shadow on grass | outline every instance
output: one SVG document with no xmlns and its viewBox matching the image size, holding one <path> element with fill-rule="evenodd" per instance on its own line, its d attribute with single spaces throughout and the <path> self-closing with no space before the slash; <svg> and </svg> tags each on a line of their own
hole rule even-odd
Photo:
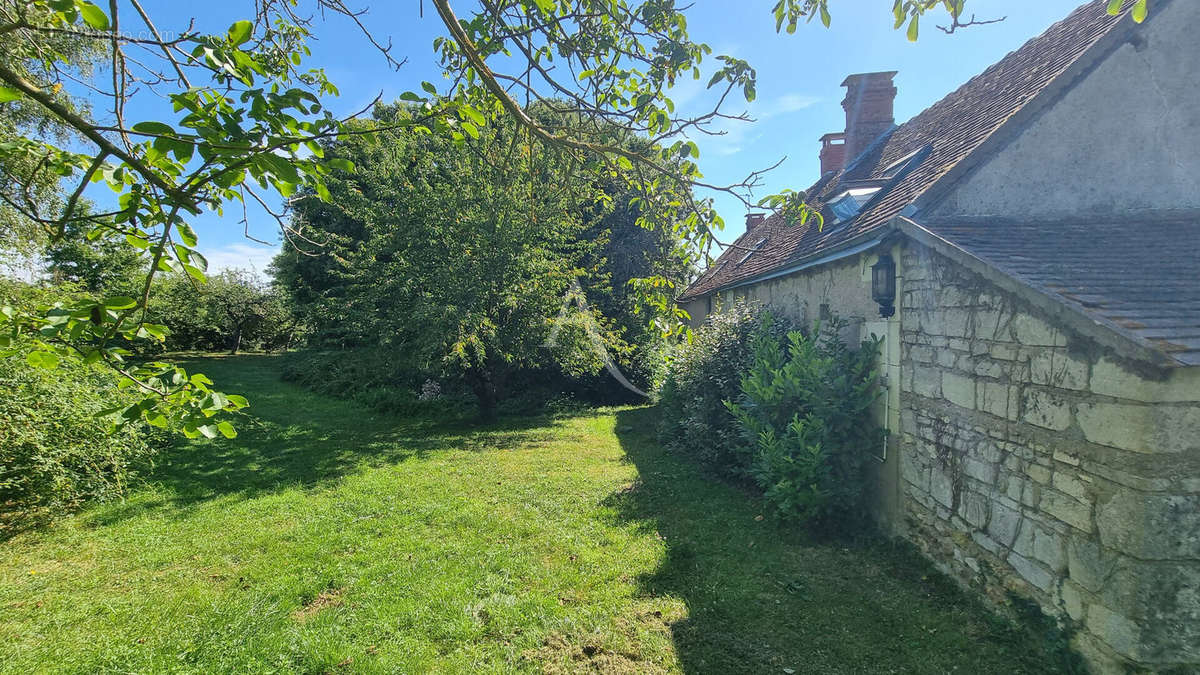
<svg viewBox="0 0 1200 675">
<path fill-rule="evenodd" d="M 639 579 L 640 590 L 648 596 L 670 595 L 684 600 L 688 615 L 670 626 L 680 664 L 690 673 L 792 672 L 799 673 L 950 673 L 968 663 L 978 673 L 1065 673 L 1059 647 L 996 616 L 936 571 L 908 545 L 867 538 L 855 543 L 820 543 L 762 517 L 760 500 L 734 487 L 716 482 L 685 458 L 676 457 L 661 448 L 654 435 L 656 410 L 644 409 L 619 413 L 616 427 L 622 447 L 641 475 L 638 484 L 609 496 L 606 505 L 616 509 L 619 519 L 655 529 L 667 544 L 667 555 L 655 572 Z"/>
<path fill-rule="evenodd" d="M 233 493 L 249 497 L 290 487 L 318 487 L 365 468 L 394 464 L 448 450 L 512 449 L 551 439 L 562 417 L 503 418 L 489 425 L 475 424 L 464 414 L 449 410 L 439 419 L 412 419 L 376 412 L 358 404 L 313 393 L 279 379 L 275 357 L 244 355 L 235 357 L 214 357 L 185 361 L 183 366 L 209 375 L 223 391 L 245 395 L 252 403 L 246 414 L 232 420 L 239 431 L 237 438 L 193 441 L 177 440 L 140 473 L 145 481 L 165 487 L 158 498 L 134 500 L 97 509 L 87 519 L 95 525 L 110 524 L 164 504 L 186 507 Z"/>
</svg>

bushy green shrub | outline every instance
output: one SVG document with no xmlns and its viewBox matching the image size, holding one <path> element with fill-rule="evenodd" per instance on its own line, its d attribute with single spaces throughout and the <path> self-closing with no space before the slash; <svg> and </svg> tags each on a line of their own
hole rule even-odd
<svg viewBox="0 0 1200 675">
<path fill-rule="evenodd" d="M 871 408 L 877 396 L 875 365 L 879 343 L 871 340 L 852 350 L 839 336 L 841 326 L 835 323 L 826 330 L 815 329 L 812 336 L 790 330 L 782 342 L 774 332 L 759 328 L 751 339 L 753 363 L 741 380 L 741 395 L 725 402 L 742 432 L 742 444 L 752 458 L 750 472 L 768 502 L 780 516 L 828 532 L 852 530 L 862 525 L 867 515 L 862 494 L 869 452 L 882 442 L 882 432 L 871 418 Z"/>
<path fill-rule="evenodd" d="M 659 393 L 661 420 L 659 431 L 660 443 L 672 450 L 692 457 L 710 469 L 722 475 L 737 479 L 747 478 L 751 465 L 751 457 L 742 441 L 742 434 L 735 418 L 725 406 L 725 401 L 738 399 L 741 394 L 741 380 L 753 364 L 752 339 L 755 334 L 773 335 L 782 340 L 790 325 L 751 304 L 737 303 L 728 310 L 712 316 L 705 325 L 695 331 L 689 341 L 679 346 L 669 358 L 668 370 Z"/>
<path fill-rule="evenodd" d="M 86 501 L 120 496 L 131 474 L 131 465 L 166 441 L 133 424 L 110 435 L 110 423 L 96 414 L 137 398 L 132 392 L 119 390 L 114 372 L 64 356 L 55 370 L 31 367 L 24 359 L 23 338 L 5 335 L 5 348 L 0 350 L 0 536 L 67 512 Z M 72 283 L 50 286 L 0 279 L 0 304 L 18 307 L 74 300 L 87 292 Z"/>
<path fill-rule="evenodd" d="M 107 423 L 95 415 L 125 398 L 117 391 L 111 374 L 77 361 L 64 360 L 57 370 L 34 369 L 19 356 L 0 357 L 0 536 L 66 512 L 89 500 L 110 498 L 121 494 L 128 479 L 131 463 L 151 452 L 155 444 L 145 432 L 131 425 L 109 435 Z"/>
</svg>

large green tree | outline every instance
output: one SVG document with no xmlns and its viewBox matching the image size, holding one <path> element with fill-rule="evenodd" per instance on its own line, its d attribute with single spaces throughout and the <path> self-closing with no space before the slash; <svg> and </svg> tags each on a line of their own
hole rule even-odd
<svg viewBox="0 0 1200 675">
<path fill-rule="evenodd" d="M 324 154 L 351 160 L 356 171 L 339 173 L 326 183 L 336 199 L 328 203 L 304 197 L 297 201 L 295 229 L 311 239 L 326 241 L 330 255 L 309 256 L 302 250 L 285 250 L 274 266 L 280 284 L 290 289 L 301 305 L 307 305 L 317 339 L 334 346 L 383 348 L 406 354 L 411 368 L 442 371 L 463 377 L 477 397 L 482 416 L 491 416 L 508 376 L 519 371 L 550 366 L 573 375 L 597 371 L 605 357 L 590 338 L 600 334 L 603 348 L 619 343 L 615 324 L 598 312 L 561 311 L 574 286 L 599 281 L 603 294 L 611 296 L 602 236 L 612 234 L 603 218 L 612 212 L 609 195 L 564 152 L 530 141 L 528 132 L 506 120 L 495 120 L 461 144 L 438 136 L 403 129 L 398 120 L 415 114 L 414 108 L 380 106 L 374 124 L 399 128 L 331 143 Z M 652 245 L 637 252 L 608 246 L 627 267 L 632 257 L 660 254 Z M 671 245 L 663 243 L 661 254 L 671 255 Z"/>
<path fill-rule="evenodd" d="M 149 319 L 169 328 L 165 346 L 169 350 L 228 350 L 232 355 L 243 349 L 283 349 L 289 346 L 297 324 L 283 294 L 265 280 L 248 271 L 233 269 L 210 275 L 203 285 L 188 276 L 168 275 L 158 280 L 149 309 Z"/>
</svg>

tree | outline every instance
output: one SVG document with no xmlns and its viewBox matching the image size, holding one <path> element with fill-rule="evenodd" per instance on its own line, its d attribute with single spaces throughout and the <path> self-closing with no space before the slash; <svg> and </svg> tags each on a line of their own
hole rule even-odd
<svg viewBox="0 0 1200 675">
<path fill-rule="evenodd" d="M 94 228 L 72 225 L 67 227 L 62 237 L 50 244 L 46 250 L 45 257 L 50 278 L 54 283 L 73 282 L 90 293 L 104 295 L 129 295 L 134 292 L 148 262 L 139 250 L 130 246 L 123 238 L 107 230 L 99 230 L 95 239 L 88 239 Z"/>
<path fill-rule="evenodd" d="M 46 233 L 12 204 L 35 204 L 44 211 L 62 206 L 67 197 L 56 174 L 39 170 L 39 155 L 18 153 L 0 153 L 0 222 L 0 257 L 35 256 L 46 243 Z M 86 79 L 94 75 L 95 66 L 104 56 L 104 44 L 98 41 L 78 40 L 66 35 L 54 33 L 31 33 L 20 40 L 0 39 L 0 62 L 8 65 L 28 80 L 45 83 L 54 81 L 57 71 L 77 79 Z M 11 142 L 26 135 L 38 134 L 64 142 L 74 140 L 70 128 L 57 116 L 36 103 L 25 98 L 17 98 L 0 105 L 0 142 Z M 60 95 L 60 104 L 77 114 L 84 114 L 90 106 L 85 98 Z M 21 0 L 0 0 L 0 12 L 7 16 L 14 14 Z M 45 12 L 35 7 L 27 10 L 45 20 Z M 58 54 L 58 59 L 39 58 L 40 54 Z"/>
<path fill-rule="evenodd" d="M 158 282 L 149 311 L 150 319 L 169 328 L 165 346 L 171 350 L 227 350 L 233 355 L 243 348 L 260 349 L 287 348 L 297 324 L 287 306 L 284 296 L 253 273 L 243 270 L 227 270 L 209 277 L 203 285 L 188 276 L 169 275 Z"/>
<path fill-rule="evenodd" d="M 319 334 L 341 346 L 375 345 L 407 353 L 414 368 L 439 369 L 464 379 L 477 397 L 482 418 L 491 418 L 507 378 L 515 372 L 549 363 L 563 370 L 597 368 L 600 360 L 575 330 L 548 349 L 546 343 L 565 295 L 575 279 L 586 274 L 585 257 L 594 244 L 584 237 L 584 205 L 594 203 L 596 195 L 566 154 L 531 143 L 516 125 L 493 119 L 477 136 L 458 143 L 437 136 L 398 130 L 340 141 L 325 150 L 326 156 L 350 159 L 357 171 L 331 178 L 328 185 L 337 197 L 331 205 L 303 198 L 297 202 L 295 228 L 310 237 L 336 235 L 336 255 L 307 259 L 298 252 L 285 252 L 275 266 L 282 285 L 319 304 L 312 319 Z M 383 106 L 376 111 L 377 124 L 391 127 L 415 110 Z M 331 300 L 344 312 L 326 313 L 325 303 Z"/>
<path fill-rule="evenodd" d="M 268 206 L 305 188 L 327 200 L 325 180 L 333 164 L 320 162 L 318 141 L 356 132 L 326 109 L 320 98 L 337 92 L 321 70 L 301 70 L 312 23 L 301 12 L 298 0 L 256 0 L 252 19 L 234 20 L 225 32 L 205 36 L 189 28 L 167 40 L 138 0 L 127 0 L 134 14 L 114 0 L 104 10 L 87 0 L 33 0 L 0 4 L 0 35 L 9 50 L 0 64 L 0 104 L 31 107 L 69 133 L 68 141 L 46 133 L 26 132 L 0 142 L 0 164 L 17 167 L 23 158 L 35 158 L 32 171 L 13 176 L 15 190 L 0 192 L 0 200 L 52 238 L 61 238 L 72 223 L 110 230 L 150 258 L 139 293 L 41 310 L 23 307 L 3 308 L 9 344 L 20 334 L 38 335 L 23 348 L 29 363 L 54 368 L 64 357 L 101 361 L 144 393 L 143 400 L 125 409 L 125 420 L 154 419 L 193 435 L 216 433 L 210 417 L 237 404 L 168 363 L 129 364 L 122 344 L 165 336 L 163 327 L 145 323 L 155 274 L 171 270 L 203 280 L 206 265 L 188 219 L 206 208 L 221 209 L 250 199 Z M 691 199 L 654 201 L 653 197 L 686 186 L 724 190 L 748 200 L 758 172 L 732 187 L 705 184 L 697 165 L 698 149 L 682 132 L 701 133 L 723 117 L 722 106 L 731 95 L 755 98 L 755 71 L 747 62 L 725 54 L 707 61 L 712 49 L 688 37 L 685 9 L 663 0 L 479 0 L 469 20 L 461 21 L 447 0 L 431 0 L 447 34 L 434 45 L 451 80 L 445 91 L 423 82 L 424 94 L 408 92 L 402 98 L 425 103 L 423 113 L 402 123 L 456 142 L 475 137 L 490 118 L 503 114 L 529 133 L 529 141 L 564 154 L 582 170 L 619 176 L 643 196 L 642 222 L 676 223 L 697 251 L 707 252 L 721 223 L 708 202 Z M 678 79 L 704 77 L 722 93 L 714 110 L 691 118 L 680 115 L 665 93 Z M 915 40 L 920 17 L 939 7 L 951 16 L 950 31 L 964 24 L 966 0 L 896 0 L 893 12 Z M 800 19 L 831 22 L 828 0 L 781 0 L 775 9 L 777 30 L 794 30 Z M 127 103 L 137 91 L 160 92 L 173 104 L 173 120 L 127 120 Z M 59 65 L 77 63 L 71 44 L 102 44 L 110 58 L 105 78 L 74 75 Z M 73 77 L 81 79 L 113 121 L 100 122 L 76 106 L 68 94 Z M 401 65 L 342 0 L 314 0 L 316 9 L 354 21 L 392 64 Z M 93 182 L 112 189 L 116 205 L 110 213 L 92 214 L 78 208 L 84 192 Z M 811 216 L 800 192 L 769 197 L 765 203 L 802 222 Z M 532 100 L 582 121 L 563 129 L 529 115 Z M 66 185 L 64 205 L 28 197 L 37 185 Z M 651 141 L 637 150 L 610 136 L 607 124 Z M 1110 12 L 1131 5 L 1135 19 L 1145 18 L 1147 0 L 1110 0 Z M 674 310 L 666 292 L 657 292 L 652 306 Z M 122 30 L 132 15 L 149 37 Z"/>
<path fill-rule="evenodd" d="M 214 277 L 210 277 L 205 289 L 208 303 L 219 311 L 224 317 L 223 323 L 228 339 L 229 354 L 237 354 L 242 345 L 245 334 L 261 327 L 270 314 L 270 306 L 274 298 L 250 272 L 235 270 L 227 270 Z"/>
</svg>

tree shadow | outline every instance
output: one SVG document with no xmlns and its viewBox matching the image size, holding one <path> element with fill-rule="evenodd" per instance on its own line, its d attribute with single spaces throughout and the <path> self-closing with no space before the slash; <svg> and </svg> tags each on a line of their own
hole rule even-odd
<svg viewBox="0 0 1200 675">
<path fill-rule="evenodd" d="M 164 505 L 185 508 L 176 515 L 183 518 L 188 507 L 232 494 L 250 498 L 291 487 L 317 488 L 336 481 L 349 474 L 376 467 L 395 464 L 449 450 L 478 451 L 524 447 L 553 439 L 554 429 L 567 419 L 566 415 L 502 418 L 490 424 L 475 424 L 453 410 L 438 418 L 408 418 L 374 411 L 359 404 L 314 393 L 280 380 L 271 356 L 244 356 L 186 362 L 186 366 L 206 372 L 225 391 L 241 393 L 251 400 L 251 408 L 233 421 L 239 433 L 235 439 L 173 440 L 168 448 L 139 470 L 141 480 L 160 488 L 126 501 L 99 507 L 84 517 L 94 527 L 111 524 Z"/>
<path fill-rule="evenodd" d="M 761 500 L 743 490 L 714 480 L 688 459 L 674 456 L 660 447 L 654 434 L 656 411 L 650 408 L 618 413 L 618 438 L 628 458 L 638 469 L 639 482 L 606 498 L 621 522 L 657 531 L 668 549 L 657 570 L 638 579 L 641 594 L 681 598 L 687 607 L 686 617 L 669 624 L 679 664 L 689 673 L 789 672 L 801 673 L 950 673 L 965 663 L 980 664 L 972 669 L 986 673 L 1056 672 L 1040 644 L 1033 644 L 939 573 L 906 544 L 866 536 L 854 541 L 819 541 L 774 522 L 761 511 Z"/>
</svg>

